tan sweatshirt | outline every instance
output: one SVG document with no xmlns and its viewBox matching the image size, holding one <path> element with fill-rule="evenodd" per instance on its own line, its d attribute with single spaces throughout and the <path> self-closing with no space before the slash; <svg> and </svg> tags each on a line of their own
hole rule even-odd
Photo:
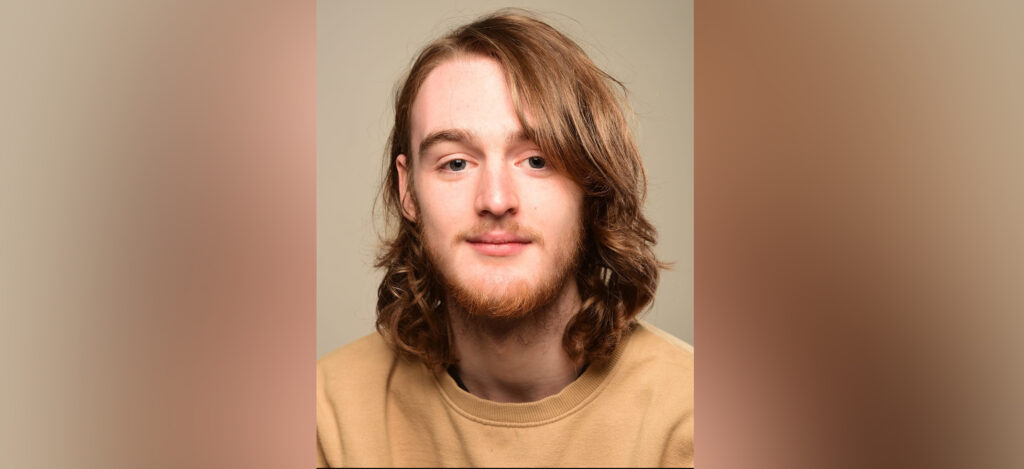
<svg viewBox="0 0 1024 469">
<path fill-rule="evenodd" d="M 462 390 L 447 373 L 431 373 L 423 363 L 398 358 L 376 332 L 321 357 L 317 367 L 317 453 L 318 467 L 365 466 L 479 467 L 484 466 L 685 466 L 693 466 L 693 349 L 689 345 L 641 320 L 608 362 L 592 363 L 580 377 L 556 395 L 531 403 L 498 403 L 482 399 Z"/>
</svg>

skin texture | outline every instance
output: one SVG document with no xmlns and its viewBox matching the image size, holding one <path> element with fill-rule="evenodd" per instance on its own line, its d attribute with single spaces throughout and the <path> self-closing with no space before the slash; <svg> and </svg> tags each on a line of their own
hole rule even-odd
<svg viewBox="0 0 1024 469">
<path fill-rule="evenodd" d="M 412 105 L 411 148 L 418 154 L 398 156 L 399 182 L 406 218 L 420 221 L 428 253 L 449 287 L 450 311 L 458 358 L 456 371 L 470 392 L 484 398 L 504 402 L 534 401 L 558 392 L 576 378 L 581 364 L 572 362 L 560 345 L 566 322 L 579 310 L 580 300 L 573 273 L 578 255 L 583 197 L 581 188 L 550 165 L 533 142 L 520 137 L 522 132 L 500 64 L 482 56 L 460 56 L 442 63 L 427 76 Z"/>
</svg>

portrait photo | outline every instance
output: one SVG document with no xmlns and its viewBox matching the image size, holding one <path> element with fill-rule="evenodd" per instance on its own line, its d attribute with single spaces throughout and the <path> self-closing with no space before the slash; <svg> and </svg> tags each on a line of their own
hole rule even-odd
<svg viewBox="0 0 1024 469">
<path fill-rule="evenodd" d="M 364 465 L 693 465 L 693 26 L 691 2 L 416 2 L 320 1 L 317 6 L 317 390 L 318 462 L 321 466 Z"/>
</svg>

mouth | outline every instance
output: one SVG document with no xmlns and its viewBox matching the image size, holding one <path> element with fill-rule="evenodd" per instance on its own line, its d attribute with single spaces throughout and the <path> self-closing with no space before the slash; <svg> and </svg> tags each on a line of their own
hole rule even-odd
<svg viewBox="0 0 1024 469">
<path fill-rule="evenodd" d="M 495 232 L 470 237 L 466 240 L 474 250 L 483 255 L 501 257 L 514 255 L 519 253 L 529 245 L 532 241 L 524 237 L 509 233 Z"/>
</svg>

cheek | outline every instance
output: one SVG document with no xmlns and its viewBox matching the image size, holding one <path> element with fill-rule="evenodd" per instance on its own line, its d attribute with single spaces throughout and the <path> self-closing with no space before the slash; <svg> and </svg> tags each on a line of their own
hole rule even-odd
<svg viewBox="0 0 1024 469">
<path fill-rule="evenodd" d="M 573 240 L 577 235 L 582 214 L 582 204 L 583 200 L 581 192 L 570 187 L 556 187 L 545 190 L 538 190 L 534 193 L 538 196 L 530 203 L 536 215 L 536 220 L 542 226 L 535 226 L 544 232 L 555 241 L 565 243 Z"/>
<path fill-rule="evenodd" d="M 443 185 L 422 184 L 418 187 L 417 196 L 422 222 L 429 239 L 433 243 L 445 242 L 459 230 L 460 224 L 460 213 L 465 212 L 464 203 L 458 196 L 457 192 Z"/>
</svg>

